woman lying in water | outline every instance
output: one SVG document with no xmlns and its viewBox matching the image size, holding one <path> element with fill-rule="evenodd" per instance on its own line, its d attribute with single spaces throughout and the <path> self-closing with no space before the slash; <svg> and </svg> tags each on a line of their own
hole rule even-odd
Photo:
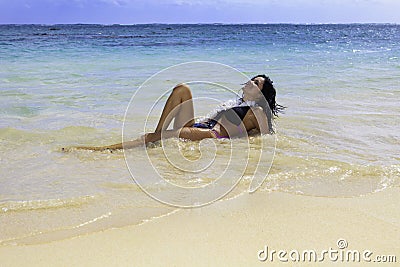
<svg viewBox="0 0 400 267">
<path fill-rule="evenodd" d="M 258 75 L 254 77 L 243 86 L 243 97 L 237 100 L 236 105 L 218 112 L 211 118 L 199 123 L 195 123 L 194 116 L 194 111 L 191 91 L 188 85 L 184 84 L 179 84 L 174 88 L 165 105 L 157 126 L 153 133 L 148 133 L 135 140 L 107 146 L 99 147 L 74 147 L 78 149 L 93 150 L 98 151 L 128 148 L 140 146 L 166 138 L 177 137 L 196 141 L 208 138 L 228 138 L 246 136 L 251 131 L 256 131 L 262 134 L 273 134 L 272 121 L 272 117 L 286 107 L 276 104 L 275 100 L 276 92 L 271 80 L 266 75 Z M 174 118 L 173 130 L 167 130 L 167 129 Z"/>
</svg>

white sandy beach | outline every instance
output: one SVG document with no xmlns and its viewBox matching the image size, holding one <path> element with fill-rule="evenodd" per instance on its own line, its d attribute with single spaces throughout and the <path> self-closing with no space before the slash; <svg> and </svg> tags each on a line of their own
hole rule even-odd
<svg viewBox="0 0 400 267">
<path fill-rule="evenodd" d="M 275 251 L 290 252 L 337 250 L 342 252 L 371 250 L 371 262 L 379 255 L 395 255 L 398 263 L 387 263 L 382 266 L 397 266 L 400 261 L 400 130 L 399 126 L 400 24 L 163 24 L 109 24 L 0 24 L 1 66 L 0 81 L 0 267 L 17 266 L 265 266 L 282 265 Z M 218 112 L 218 106 L 241 97 L 241 84 L 257 74 L 267 74 L 274 82 L 277 104 L 287 107 L 274 123 L 277 135 L 271 135 L 270 150 L 261 145 L 267 138 L 219 140 L 214 144 L 173 141 L 151 145 L 147 151 L 131 150 L 127 152 L 60 151 L 62 147 L 85 146 L 106 146 L 135 138 L 155 129 L 170 90 L 183 81 L 192 87 L 196 120 Z M 196 200 L 169 188 L 167 182 L 186 187 L 204 186 L 224 174 L 228 186 L 234 176 L 243 178 L 229 197 L 247 189 L 256 172 L 268 175 L 261 190 L 200 208 L 179 210 L 169 215 L 156 218 L 173 210 L 143 193 L 137 185 L 148 185 L 151 193 L 160 192 L 174 200 Z M 323 262 L 293 262 L 287 258 L 286 266 L 332 265 L 349 266 L 347 261 L 332 262 L 326 254 Z M 263 262 L 257 258 L 266 246 L 272 255 Z M 153 170 L 158 172 L 165 180 L 152 183 Z M 370 262 L 359 262 L 356 266 L 375 266 Z M 339 250 L 337 242 L 340 238 L 342 244 L 349 246 Z M 257 151 L 270 156 L 259 160 Z M 341 14 L 351 15 L 338 5 Z M 61 1 L 66 2 L 95 2 L 91 1 Z"/>
<path fill-rule="evenodd" d="M 131 226 L 80 236 L 75 238 L 42 244 L 21 246 L 4 246 L 0 248 L 1 266 L 99 266 L 268 266 L 282 264 L 276 256 L 272 262 L 270 258 L 263 262 L 259 260 L 257 255 L 266 245 L 271 250 L 300 251 L 313 249 L 319 251 L 337 248 L 337 239 L 345 239 L 348 244 L 347 250 L 369 250 L 373 253 L 370 257 L 373 262 L 376 255 L 397 255 L 397 263 L 400 259 L 400 188 L 396 187 L 378 193 L 352 198 L 330 198 L 312 197 L 276 192 L 257 192 L 253 194 L 246 194 L 231 200 L 218 202 L 202 208 L 182 210 L 170 215 L 150 221 L 138 226 Z M 299 262 L 300 266 L 319 265 L 331 265 L 332 261 L 327 256 L 323 262 Z M 365 266 L 366 262 L 359 262 L 356 266 Z M 385 263 L 389 266 L 396 266 L 396 263 Z M 290 265 L 294 263 L 286 255 Z M 343 266 L 348 266 L 349 262 L 342 262 Z M 376 265 L 371 262 L 367 266 Z"/>
</svg>

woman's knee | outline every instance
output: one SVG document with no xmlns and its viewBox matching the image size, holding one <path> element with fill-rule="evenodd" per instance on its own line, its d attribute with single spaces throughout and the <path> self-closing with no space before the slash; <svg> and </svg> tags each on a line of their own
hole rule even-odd
<svg viewBox="0 0 400 267">
<path fill-rule="evenodd" d="M 177 93 L 183 95 L 187 95 L 191 97 L 191 92 L 190 88 L 187 84 L 183 83 L 176 85 L 173 90 L 174 93 Z"/>
</svg>

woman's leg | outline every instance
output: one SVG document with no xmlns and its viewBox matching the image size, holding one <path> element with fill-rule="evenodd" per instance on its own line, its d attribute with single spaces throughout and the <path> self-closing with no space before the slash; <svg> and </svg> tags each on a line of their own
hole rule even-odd
<svg viewBox="0 0 400 267">
<path fill-rule="evenodd" d="M 157 126 L 154 133 L 148 133 L 143 135 L 137 139 L 123 143 L 100 147 L 74 147 L 77 149 L 100 151 L 135 147 L 143 145 L 143 143 L 155 142 L 164 138 L 179 137 L 192 140 L 200 140 L 206 138 L 214 138 L 210 130 L 206 129 L 190 128 L 195 123 L 194 118 L 194 111 L 191 92 L 189 86 L 185 84 L 179 84 L 174 88 L 165 105 Z M 168 131 L 166 130 L 171 122 L 174 118 L 174 129 Z M 63 147 L 61 151 L 66 151 Z"/>
<path fill-rule="evenodd" d="M 162 139 L 166 139 L 174 137 L 182 138 L 194 141 L 197 141 L 208 138 L 215 138 L 215 136 L 210 129 L 205 129 L 189 127 L 182 127 L 181 129 L 175 130 L 168 130 L 160 132 L 149 133 L 145 134 L 138 138 L 134 140 L 123 143 L 119 143 L 117 144 L 99 147 L 73 147 L 76 149 L 84 150 L 101 151 L 110 150 L 110 151 L 118 149 L 126 149 L 143 146 L 145 144 L 158 141 Z M 69 149 L 62 148 L 62 151 L 68 151 Z"/>
<path fill-rule="evenodd" d="M 194 118 L 194 110 L 193 106 L 192 95 L 189 86 L 185 84 L 179 84 L 174 88 L 165 105 L 160 118 L 157 126 L 155 132 L 159 132 L 167 130 L 173 118 L 174 120 L 174 124 L 173 129 L 175 130 L 179 129 L 183 127 L 190 127 L 195 123 Z"/>
<path fill-rule="evenodd" d="M 177 130 L 168 130 L 160 132 L 150 133 L 144 135 L 141 144 L 143 144 L 143 140 L 146 143 L 158 141 L 162 139 L 166 139 L 174 137 L 184 138 L 189 140 L 196 141 L 202 140 L 208 138 L 215 138 L 215 136 L 210 129 L 205 129 L 189 127 L 183 127 Z M 132 145 L 134 144 L 135 140 L 134 142 L 133 140 Z"/>
</svg>

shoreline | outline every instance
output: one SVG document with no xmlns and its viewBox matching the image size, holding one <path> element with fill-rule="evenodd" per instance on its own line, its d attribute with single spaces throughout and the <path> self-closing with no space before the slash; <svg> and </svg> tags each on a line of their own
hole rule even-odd
<svg viewBox="0 0 400 267">
<path fill-rule="evenodd" d="M 266 264 L 270 265 L 283 264 L 277 260 L 261 262 L 256 254 L 266 246 L 272 250 L 312 250 L 320 251 L 331 248 L 337 249 L 337 240 L 346 239 L 349 250 L 370 250 L 376 255 L 395 255 L 400 262 L 400 209 L 398 205 L 400 198 L 400 187 L 393 187 L 380 192 L 364 196 L 351 198 L 326 198 L 298 195 L 280 192 L 269 192 L 263 191 L 250 194 L 245 194 L 227 201 L 220 201 L 205 207 L 194 209 L 185 209 L 139 225 L 116 228 L 43 244 L 7 246 L 0 247 L 0 255 L 2 259 L 2 266 L 40 266 L 47 262 L 51 262 L 57 266 L 130 266 L 134 265 L 169 266 L 253 266 Z M 302 263 L 308 265 L 333 264 L 326 258 L 324 262 Z M 363 266 L 363 262 L 359 262 L 358 266 Z"/>
</svg>

